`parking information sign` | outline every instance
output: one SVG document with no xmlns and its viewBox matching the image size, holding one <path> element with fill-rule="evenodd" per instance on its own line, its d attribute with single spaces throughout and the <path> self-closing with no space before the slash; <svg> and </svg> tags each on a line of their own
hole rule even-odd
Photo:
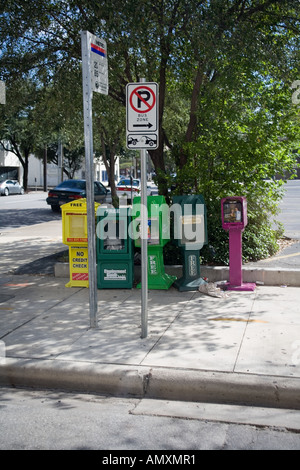
<svg viewBox="0 0 300 470">
<path fill-rule="evenodd" d="M 90 46 L 91 68 L 91 73 L 92 87 L 93 91 L 107 95 L 108 93 L 108 71 L 107 50 L 106 41 L 95 36 L 89 33 L 90 37 Z"/>
<path fill-rule="evenodd" d="M 154 82 L 140 82 L 138 83 L 129 83 L 126 88 L 126 106 L 127 134 L 126 136 L 128 149 L 154 149 L 158 148 L 158 84 Z"/>
<path fill-rule="evenodd" d="M 0 104 L 6 104 L 5 82 L 4 82 L 0 80 Z"/>
</svg>

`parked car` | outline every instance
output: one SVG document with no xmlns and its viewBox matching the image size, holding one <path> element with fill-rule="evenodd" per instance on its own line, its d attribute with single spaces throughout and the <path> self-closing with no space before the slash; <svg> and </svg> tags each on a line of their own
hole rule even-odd
<svg viewBox="0 0 300 470">
<path fill-rule="evenodd" d="M 86 197 L 86 180 L 77 180 L 66 180 L 61 183 L 53 189 L 49 190 L 48 195 L 46 201 L 51 207 L 52 211 L 59 211 L 62 204 L 68 203 L 77 199 L 84 198 Z M 111 193 L 102 183 L 95 181 L 94 184 L 94 196 L 95 202 L 101 203 L 106 202 L 110 202 L 111 198 Z"/>
<path fill-rule="evenodd" d="M 156 184 L 155 186 L 155 183 L 151 181 L 147 182 L 147 194 L 150 195 L 158 195 L 158 188 Z"/>
<path fill-rule="evenodd" d="M 5 180 L 1 182 L 0 183 L 0 194 L 6 196 L 10 195 L 11 194 L 24 194 L 24 189 L 19 183 L 17 180 Z"/>
<path fill-rule="evenodd" d="M 118 197 L 126 197 L 127 195 L 127 201 L 132 199 L 136 196 L 140 196 L 141 186 L 140 181 L 139 179 L 129 178 L 121 178 L 117 185 L 116 186 L 116 192 Z"/>
<path fill-rule="evenodd" d="M 139 179 L 129 178 L 121 178 L 119 182 L 116 187 L 117 196 L 122 197 L 127 196 L 127 200 L 131 201 L 135 196 L 141 196 L 141 183 Z M 158 189 L 156 185 L 152 182 L 147 182 L 147 195 L 158 195 Z"/>
</svg>

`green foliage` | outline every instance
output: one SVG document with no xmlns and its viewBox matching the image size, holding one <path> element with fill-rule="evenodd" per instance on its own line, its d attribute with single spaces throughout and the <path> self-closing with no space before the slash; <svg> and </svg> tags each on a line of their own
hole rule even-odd
<svg viewBox="0 0 300 470">
<path fill-rule="evenodd" d="M 12 83 L 17 79 L 19 83 L 30 80 L 36 90 L 25 103 L 17 88 L 8 98 L 8 108 L 18 106 L 20 112 L 5 119 L 5 126 L 21 130 L 16 146 L 20 151 L 24 142 L 30 142 L 35 149 L 62 139 L 75 159 L 83 145 L 80 30 L 87 30 L 107 40 L 109 68 L 109 97 L 94 97 L 95 152 L 104 155 L 108 164 L 113 164 L 113 156 L 124 148 L 124 112 L 126 83 L 138 81 L 142 77 L 159 83 L 159 114 L 160 134 L 159 149 L 150 152 L 162 194 L 174 183 L 174 178 L 165 176 L 166 165 L 176 174 L 176 193 L 199 193 L 204 195 L 208 209 L 209 246 L 202 249 L 202 256 L 209 261 L 228 263 L 228 235 L 220 226 L 220 199 L 228 195 L 245 195 L 248 201 L 249 223 L 244 234 L 244 260 L 257 259 L 275 251 L 278 234 L 271 223 L 280 197 L 280 184 L 273 182 L 274 176 L 290 174 L 294 171 L 295 157 L 290 151 L 299 146 L 299 116 L 291 102 L 291 83 L 300 78 L 299 59 L 300 43 L 299 24 L 300 0 L 249 1 L 221 0 L 208 1 L 186 0 L 144 1 L 137 4 L 136 0 L 104 0 L 100 2 L 52 0 L 20 1 L 4 1 L 0 8 L 0 38 L 2 45 L 0 57 L 0 78 Z"/>
<path fill-rule="evenodd" d="M 201 250 L 202 263 L 228 264 L 229 258 L 228 233 L 222 229 L 221 218 L 221 198 L 228 196 L 246 196 L 248 205 L 248 224 L 243 234 L 243 258 L 244 262 L 262 259 L 274 254 L 278 249 L 277 241 L 283 234 L 282 226 L 276 222 L 277 207 L 282 195 L 283 180 L 263 179 L 270 173 L 288 170 L 292 171 L 293 161 L 290 157 L 272 160 L 270 157 L 268 163 L 260 164 L 258 159 L 258 170 L 253 164 L 249 165 L 249 156 L 246 152 L 242 154 L 234 152 L 234 145 L 231 149 L 230 162 L 236 161 L 232 169 L 227 161 L 226 140 L 224 148 L 222 145 L 223 139 L 221 138 L 219 143 L 215 142 L 216 152 L 214 156 L 216 161 L 211 166 L 213 144 L 209 145 L 209 156 L 193 154 L 184 168 L 178 172 L 177 182 L 180 186 L 175 192 L 203 194 L 207 208 L 208 238 L 208 245 Z"/>
<path fill-rule="evenodd" d="M 273 255 L 278 251 L 279 247 L 277 240 L 283 236 L 283 229 L 281 224 L 273 222 L 268 211 L 272 209 L 271 201 L 267 198 L 262 197 L 258 199 L 253 195 L 247 198 L 248 206 L 248 224 L 245 229 L 242 236 L 243 244 L 243 262 L 255 261 L 266 258 Z M 201 263 L 206 264 L 229 265 L 229 233 L 222 228 L 221 217 L 221 198 L 213 200 L 209 200 L 207 204 L 208 220 L 208 245 L 205 245 L 201 251 Z"/>
<path fill-rule="evenodd" d="M 203 91 L 199 100 L 196 125 L 193 141 L 179 143 L 173 150 L 174 159 L 178 162 L 175 194 L 203 194 L 207 206 L 209 243 L 201 251 L 202 262 L 220 264 L 228 264 L 229 259 L 228 246 L 228 233 L 223 230 L 221 224 L 221 198 L 227 196 L 246 196 L 248 203 L 248 224 L 243 235 L 243 258 L 244 262 L 265 258 L 275 253 L 278 249 L 277 239 L 283 234 L 282 228 L 274 223 L 278 204 L 282 196 L 282 181 L 279 176 L 293 175 L 297 166 L 293 149 L 299 146 L 299 127 L 297 123 L 297 109 L 291 105 L 291 89 L 282 79 L 282 71 L 274 66 L 271 73 L 270 62 L 264 61 L 253 64 L 253 68 L 242 68 L 231 63 L 232 69 L 227 68 L 228 56 L 219 60 L 220 75 L 214 83 L 208 82 L 203 85 Z M 180 157 L 185 154 L 185 164 L 180 166 Z M 236 52 L 236 58 L 240 55 Z"/>
</svg>

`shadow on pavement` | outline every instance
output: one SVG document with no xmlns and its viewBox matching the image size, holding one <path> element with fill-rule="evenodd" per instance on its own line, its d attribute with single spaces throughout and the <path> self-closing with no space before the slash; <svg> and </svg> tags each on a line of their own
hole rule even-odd
<svg viewBox="0 0 300 470">
<path fill-rule="evenodd" d="M 1 214 L 2 223 L 0 226 L 0 230 L 7 231 L 13 228 L 18 228 L 47 222 L 55 220 L 61 220 L 61 213 L 53 212 L 50 208 L 46 207 L 45 209 L 14 209 L 10 210 L 2 209 Z"/>
</svg>

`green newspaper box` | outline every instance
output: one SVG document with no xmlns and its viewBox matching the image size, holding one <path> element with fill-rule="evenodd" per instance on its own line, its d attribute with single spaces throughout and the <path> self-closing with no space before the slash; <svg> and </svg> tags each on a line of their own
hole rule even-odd
<svg viewBox="0 0 300 470">
<path fill-rule="evenodd" d="M 207 242 L 207 221 L 205 201 L 202 195 L 183 195 L 181 196 L 174 196 L 172 206 L 174 215 L 173 230 L 174 230 L 172 243 L 180 247 L 183 257 L 183 276 L 174 283 L 175 287 L 180 291 L 196 290 L 203 281 L 200 275 L 200 250 Z"/>
<path fill-rule="evenodd" d="M 163 196 L 147 196 L 148 222 L 148 289 L 168 289 L 176 279 L 176 276 L 172 276 L 165 273 L 163 254 L 163 247 L 170 239 L 170 229 L 169 208 Z M 139 234 L 140 220 L 141 215 L 140 211 L 141 203 L 141 197 L 135 197 L 133 201 L 132 217 L 134 221 L 134 225 L 136 232 L 134 235 L 135 247 L 141 247 L 141 238 Z M 139 283 L 137 287 L 142 287 Z"/>
<path fill-rule="evenodd" d="M 97 211 L 97 227 L 96 231 L 97 237 L 96 247 L 97 257 L 97 286 L 99 289 L 112 288 L 133 288 L 134 266 L 133 240 L 130 232 L 131 226 L 130 208 L 124 207 L 119 209 L 109 208 L 104 208 L 100 206 Z"/>
</svg>

